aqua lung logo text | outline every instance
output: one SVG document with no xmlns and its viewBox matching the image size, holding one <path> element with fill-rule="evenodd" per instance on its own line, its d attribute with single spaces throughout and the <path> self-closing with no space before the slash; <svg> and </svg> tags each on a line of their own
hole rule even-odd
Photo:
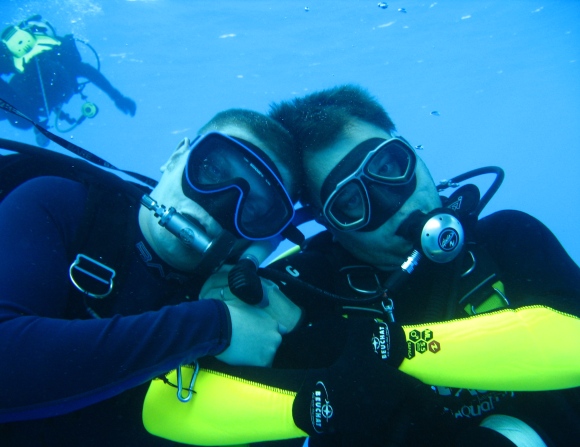
<svg viewBox="0 0 580 447">
<path fill-rule="evenodd" d="M 447 228 L 440 232 L 438 242 L 439 246 L 443 251 L 447 252 L 451 251 L 455 249 L 459 242 L 459 236 L 456 230 L 452 228 Z"/>
<path fill-rule="evenodd" d="M 383 360 L 388 359 L 390 350 L 390 336 L 388 327 L 386 323 L 379 322 L 378 335 L 375 333 L 373 333 L 372 342 L 373 348 L 376 354 L 380 355 Z"/>
<path fill-rule="evenodd" d="M 497 409 L 497 405 L 506 398 L 513 398 L 516 394 L 512 392 L 493 392 L 479 390 L 467 389 L 455 389 L 444 387 L 432 387 L 439 395 L 457 398 L 452 400 L 448 400 L 448 405 L 444 409 L 445 413 L 449 414 L 456 419 L 469 418 L 476 418 L 484 416 L 488 413 L 493 412 Z"/>
<path fill-rule="evenodd" d="M 330 403 L 328 393 L 326 387 L 322 381 L 318 381 L 312 394 L 311 406 L 310 410 L 311 416 L 311 422 L 314 429 L 317 433 L 326 433 L 330 418 L 333 416 L 333 409 Z"/>
</svg>

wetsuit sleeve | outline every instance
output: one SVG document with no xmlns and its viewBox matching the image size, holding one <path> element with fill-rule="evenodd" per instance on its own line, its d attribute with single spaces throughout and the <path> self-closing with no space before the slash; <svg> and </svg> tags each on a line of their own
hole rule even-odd
<svg viewBox="0 0 580 447">
<path fill-rule="evenodd" d="M 294 334 L 294 358 L 290 363 L 314 368 L 307 370 L 271 370 L 258 374 L 248 370 L 232 369 L 219 371 L 202 369 L 192 387 L 195 391 L 190 402 L 182 403 L 176 398 L 176 389 L 167 384 L 177 382 L 175 371 L 165 381 L 153 380 L 145 402 L 143 415 L 146 428 L 152 433 L 176 441 L 201 445 L 253 442 L 313 435 L 365 433 L 379 438 L 386 432 L 385 425 L 403 402 L 416 402 L 421 411 L 434 414 L 440 406 L 431 391 L 411 375 L 431 385 L 490 390 L 544 390 L 580 386 L 580 348 L 562 343 L 561 349 L 554 349 L 538 354 L 538 344 L 553 331 L 561 330 L 577 339 L 580 334 L 580 319 L 542 307 L 531 307 L 514 311 L 508 310 L 447 322 L 400 328 L 383 322 L 365 319 L 348 319 L 321 331 L 316 328 L 304 328 L 304 337 Z M 219 420 L 241 421 L 228 425 L 229 431 L 225 434 Z M 187 389 L 192 374 L 190 370 L 188 378 L 183 380 Z M 347 337 L 344 347 L 335 340 Z M 226 400 L 230 403 L 226 409 L 219 403 Z M 316 363 L 321 361 L 331 365 L 325 368 Z M 300 341 L 309 340 L 311 348 Z"/>
<path fill-rule="evenodd" d="M 69 319 L 67 309 L 70 290 L 66 250 L 78 227 L 87 192 L 80 184 L 57 178 L 39 178 L 26 183 L 15 190 L 0 204 L 0 356 L 0 381 L 7 386 L 0 387 L 0 422 L 46 417 L 66 413 L 106 399 L 145 382 L 183 362 L 190 362 L 201 356 L 219 354 L 227 347 L 230 339 L 229 314 L 224 304 L 215 300 L 190 302 L 132 315 L 89 320 Z"/>
<path fill-rule="evenodd" d="M 177 388 L 168 385 L 159 379 L 152 382 L 144 404 L 143 421 L 146 429 L 152 434 L 178 442 L 199 445 L 234 445 L 255 442 L 286 439 L 308 436 L 294 422 L 292 411 L 297 389 L 284 389 L 264 383 L 241 377 L 237 374 L 230 374 L 203 368 L 198 373 L 195 383 L 195 394 L 190 402 L 183 403 L 176 398 Z M 190 382 L 194 371 L 193 367 L 181 367 L 182 379 L 187 388 Z M 177 375 L 175 370 L 167 375 L 166 380 L 173 384 L 177 384 Z"/>
<path fill-rule="evenodd" d="M 533 306 L 513 310 L 509 309 L 448 322 L 403 326 L 406 338 L 407 354 L 399 369 L 429 385 L 474 389 L 524 391 L 553 390 L 580 386 L 580 345 L 565 340 L 580 340 L 580 321 L 578 317 L 541 306 Z"/>
<path fill-rule="evenodd" d="M 210 359 L 201 361 L 202 367 L 196 377 L 191 369 L 181 368 L 182 386 L 192 389 L 191 399 L 185 403 L 177 399 L 175 386 L 179 380 L 175 372 L 169 374 L 166 381 L 156 380 L 152 382 L 144 404 L 143 419 L 146 429 L 156 435 L 180 442 L 201 445 L 226 445 L 310 436 L 340 435 L 367 432 L 376 434 L 379 439 L 383 437 L 381 428 L 403 399 L 425 389 L 420 382 L 391 366 L 375 351 L 371 342 L 372 334 L 380 327 L 384 329 L 384 325 L 371 320 L 356 319 L 347 321 L 341 318 L 328 321 L 318 328 L 306 327 L 300 336 L 312 340 L 315 346 L 328 348 L 337 358 L 333 359 L 322 349 L 313 349 L 301 363 L 302 368 L 310 362 L 309 357 L 318 353 L 331 363 L 323 367 L 318 367 L 319 358 L 313 358 L 312 368 L 306 369 L 241 368 L 220 364 Z M 295 344 L 305 338 L 296 338 Z"/>
</svg>

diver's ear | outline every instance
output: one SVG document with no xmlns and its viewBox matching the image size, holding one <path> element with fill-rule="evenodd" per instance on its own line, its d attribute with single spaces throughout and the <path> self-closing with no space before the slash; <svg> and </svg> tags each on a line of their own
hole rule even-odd
<svg viewBox="0 0 580 447">
<path fill-rule="evenodd" d="M 177 146 L 177 147 L 168 160 L 162 165 L 160 169 L 162 173 L 166 171 L 172 170 L 179 162 L 182 156 L 185 156 L 189 151 L 191 144 L 189 138 L 185 137 Z"/>
</svg>

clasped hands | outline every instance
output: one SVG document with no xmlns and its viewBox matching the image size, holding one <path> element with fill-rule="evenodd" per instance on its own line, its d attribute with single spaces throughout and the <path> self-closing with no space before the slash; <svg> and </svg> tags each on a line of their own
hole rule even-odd
<svg viewBox="0 0 580 447">
<path fill-rule="evenodd" d="M 271 366 L 282 336 L 291 331 L 297 326 L 301 316 L 301 309 L 285 296 L 274 283 L 265 279 L 261 279 L 265 290 L 268 295 L 268 305 L 261 308 L 249 305 L 237 298 L 230 290 L 228 286 L 228 271 L 220 271 L 209 278 L 201 289 L 199 299 L 217 299 L 225 302 L 228 307 L 232 324 L 232 338 L 229 347 L 216 357 L 227 364 L 240 365 Z"/>
</svg>

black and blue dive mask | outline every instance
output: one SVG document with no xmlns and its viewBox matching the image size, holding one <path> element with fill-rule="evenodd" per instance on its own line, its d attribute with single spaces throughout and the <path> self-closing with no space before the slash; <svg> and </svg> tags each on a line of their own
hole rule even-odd
<svg viewBox="0 0 580 447">
<path fill-rule="evenodd" d="M 321 200 L 323 204 L 323 214 L 328 223 L 339 231 L 372 231 L 378 228 L 397 212 L 413 193 L 416 187 L 416 179 L 415 172 L 417 160 L 414 150 L 402 139 L 394 138 L 388 140 L 380 138 L 372 138 L 361 143 L 339 162 L 326 178 L 321 189 Z"/>
<path fill-rule="evenodd" d="M 294 216 L 294 209 L 292 201 L 282 183 L 280 174 L 271 159 L 261 150 L 252 143 L 217 132 L 210 132 L 199 137 L 191 143 L 191 148 L 182 178 L 182 187 L 185 195 L 200 205 L 225 229 L 240 237 L 252 240 L 267 239 L 278 235 L 290 224 Z"/>
</svg>

